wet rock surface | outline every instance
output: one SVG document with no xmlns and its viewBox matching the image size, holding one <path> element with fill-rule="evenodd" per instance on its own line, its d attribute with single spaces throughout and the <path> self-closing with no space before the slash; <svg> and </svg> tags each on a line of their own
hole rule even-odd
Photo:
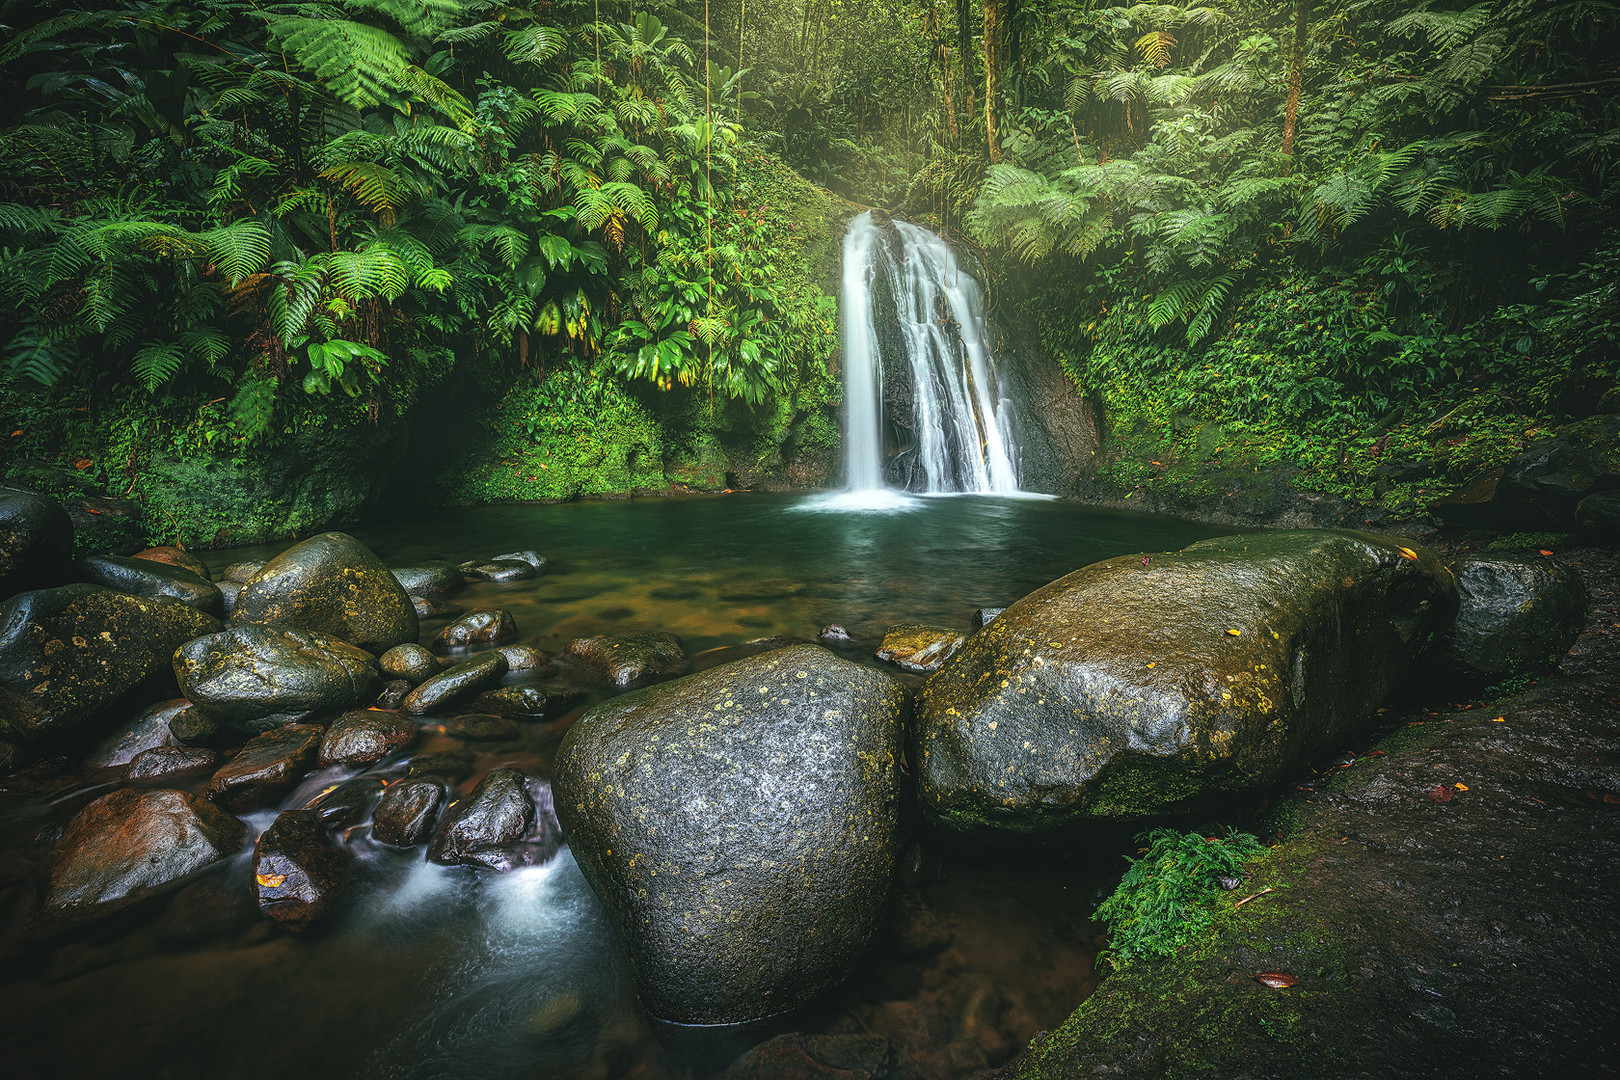
<svg viewBox="0 0 1620 1080">
<path fill-rule="evenodd" d="M 175 740 L 169 726 L 172 719 L 191 704 L 185 698 L 179 698 L 161 702 L 144 710 L 128 723 L 106 739 L 86 758 L 85 765 L 101 768 L 128 764 L 136 756 L 149 749 L 172 744 Z"/>
<path fill-rule="evenodd" d="M 903 670 L 915 673 L 929 673 L 935 671 L 959 649 L 965 640 L 965 635 L 950 628 L 918 624 L 901 624 L 888 628 L 876 653 L 877 659 L 893 663 Z"/>
<path fill-rule="evenodd" d="M 679 674 L 686 670 L 687 659 L 678 639 L 672 634 L 662 632 L 619 636 L 603 636 L 575 639 L 569 642 L 565 652 L 568 658 L 606 684 L 623 689 L 637 686 L 656 678 Z"/>
<path fill-rule="evenodd" d="M 411 566 L 394 568 L 390 571 L 408 595 L 435 598 L 452 595 L 465 587 L 465 579 L 457 566 L 448 562 L 432 561 Z"/>
<path fill-rule="evenodd" d="M 1614 902 L 1614 868 L 1620 860 L 1620 717 L 1620 635 L 1619 561 L 1613 553 L 1586 549 L 1561 552 L 1582 571 L 1593 600 L 1592 615 L 1557 678 L 1481 709 L 1419 717 L 1284 806 L 1294 831 L 1256 864 L 1240 893 L 1274 890 L 1217 918 L 1215 931 L 1170 961 L 1136 961 L 1109 979 L 1072 1017 L 999 1075 L 1010 1080 L 1067 1080 L 1072 1077 L 1255 1076 L 1532 1076 L 1613 1074 L 1614 1015 L 1593 1005 L 1620 997 L 1620 971 L 1609 961 L 1620 947 L 1620 921 Z M 1263 970 L 1290 973 L 1300 980 L 1293 989 L 1272 990 L 1251 978 Z"/>
<path fill-rule="evenodd" d="M 554 814 L 550 786 L 513 769 L 496 769 L 480 781 L 469 796 L 450 805 L 428 849 L 428 859 L 446 865 L 465 865 L 500 871 L 549 862 L 562 844 L 561 833 Z"/>
<path fill-rule="evenodd" d="M 149 785 L 164 784 L 208 775 L 216 770 L 220 757 L 214 750 L 204 747 L 182 746 L 161 746 L 142 752 L 130 762 L 125 778 L 129 783 Z"/>
<path fill-rule="evenodd" d="M 472 705 L 479 711 L 504 716 L 533 719 L 546 719 L 559 715 L 580 698 L 580 692 L 570 688 L 549 686 L 538 684 L 523 684 L 486 691 L 473 700 Z"/>
<path fill-rule="evenodd" d="M 139 596 L 172 598 L 217 618 L 224 614 L 224 601 L 220 588 L 204 577 L 186 568 L 165 562 L 134 557 L 126 558 L 104 555 L 90 555 L 75 563 L 75 576 L 81 581 Z"/>
<path fill-rule="evenodd" d="M 1196 806 L 1214 795 L 1260 790 L 1282 779 L 1312 754 L 1370 724 L 1374 712 L 1457 607 L 1456 587 L 1439 556 L 1374 534 L 1305 530 L 1240 535 L 1201 542 L 1175 553 L 1124 556 L 1087 566 L 1021 599 L 974 636 L 924 686 L 918 702 L 919 799 L 930 818 L 950 828 L 1037 831 L 1087 820 L 1144 817 Z"/>
<path fill-rule="evenodd" d="M 137 559 L 162 564 L 187 571 L 207 581 L 212 581 L 210 573 L 202 560 L 180 547 L 172 545 L 161 545 L 136 551 L 131 557 Z"/>
<path fill-rule="evenodd" d="M 404 847 L 425 843 L 432 835 L 447 796 L 445 785 L 433 779 L 403 779 L 389 785 L 373 813 L 372 836 L 382 843 Z"/>
<path fill-rule="evenodd" d="M 1563 562 L 1540 555 L 1462 555 L 1452 563 L 1461 596 L 1456 620 L 1442 631 L 1434 646 L 1435 657 L 1450 676 L 1479 687 L 1510 678 L 1538 675 L 1555 667 L 1586 624 L 1587 592 L 1578 572 Z"/>
<path fill-rule="evenodd" d="M 320 743 L 317 764 L 323 767 L 336 764 L 356 766 L 372 764 L 411 745 L 419 735 L 416 721 L 397 712 L 379 709 L 365 709 L 348 712 L 334 720 L 327 729 Z"/>
<path fill-rule="evenodd" d="M 322 729 L 312 725 L 291 725 L 256 736 L 247 742 L 235 756 L 214 774 L 208 786 L 208 796 L 215 803 L 238 812 L 244 812 L 264 806 L 302 777 L 314 758 L 322 737 Z"/>
<path fill-rule="evenodd" d="M 407 643 L 396 646 L 385 652 L 379 659 L 379 667 L 383 677 L 390 680 L 402 679 L 414 686 L 419 684 L 440 670 L 441 662 L 431 651 L 416 643 Z"/>
<path fill-rule="evenodd" d="M 434 647 L 440 649 L 460 649 L 503 645 L 516 639 L 518 635 L 517 625 L 511 614 L 503 609 L 476 609 L 467 612 L 439 631 L 434 640 Z"/>
<path fill-rule="evenodd" d="M 532 579 L 538 575 L 537 567 L 525 560 L 515 559 L 494 559 L 486 561 L 471 561 L 459 565 L 458 569 L 467 579 L 475 581 L 508 582 Z"/>
<path fill-rule="evenodd" d="M 257 840 L 252 866 L 259 907 L 267 915 L 292 931 L 305 931 L 329 912 L 343 896 L 353 860 L 352 855 L 334 841 L 314 809 L 283 811 Z"/>
<path fill-rule="evenodd" d="M 170 790 L 144 791 L 126 788 L 105 795 L 86 806 L 73 818 L 56 847 L 45 908 L 54 918 L 75 919 L 107 913 L 170 889 L 191 872 L 234 853 L 243 837 L 239 820 L 190 792 Z"/>
<path fill-rule="evenodd" d="M 245 731 L 258 732 L 320 714 L 341 712 L 368 701 L 378 690 L 377 662 L 364 650 L 327 635 L 272 626 L 245 625 L 190 641 L 176 652 L 173 666 L 183 694 L 212 719 Z"/>
<path fill-rule="evenodd" d="M 270 560 L 245 583 L 234 604 L 233 624 L 273 624 L 332 636 L 378 655 L 397 645 L 417 640 L 419 625 L 415 608 L 395 577 L 374 553 L 349 535 L 332 531 L 301 542 Z"/>
<path fill-rule="evenodd" d="M 0 486 L 0 600 L 20 592 L 59 586 L 70 580 L 74 540 L 73 525 L 66 512 L 55 501 L 33 493 Z"/>
<path fill-rule="evenodd" d="M 405 697 L 400 707 L 406 713 L 419 715 L 441 709 L 466 701 L 499 682 L 507 672 L 506 658 L 498 651 L 483 654 L 453 665 L 419 685 Z"/>
<path fill-rule="evenodd" d="M 557 804 L 575 857 L 605 904 L 634 967 L 642 1002 L 656 1017 L 686 1024 L 735 1023 L 786 1012 L 842 979 L 860 958 L 882 920 L 900 840 L 898 766 L 907 693 L 892 677 L 808 645 L 768 653 L 603 702 L 574 723 L 554 764 Z"/>
<path fill-rule="evenodd" d="M 22 743 L 78 727 L 132 695 L 155 689 L 145 700 L 173 694 L 170 665 L 174 650 L 184 642 L 218 629 L 217 619 L 173 600 L 137 597 L 85 583 L 23 593 L 0 605 L 0 739 Z"/>
</svg>

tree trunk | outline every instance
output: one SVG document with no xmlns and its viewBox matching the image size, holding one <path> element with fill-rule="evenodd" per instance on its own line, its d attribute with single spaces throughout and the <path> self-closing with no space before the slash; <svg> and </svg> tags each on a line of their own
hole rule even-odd
<svg viewBox="0 0 1620 1080">
<path fill-rule="evenodd" d="M 999 97 L 1001 89 L 1000 80 L 1006 69 L 1009 19 L 1011 0 L 984 0 L 984 39 L 985 85 L 984 108 L 988 155 L 992 163 L 1001 162 L 1000 133 L 1001 122 Z"/>
<path fill-rule="evenodd" d="M 972 19 L 971 0 L 955 0 L 957 40 L 960 68 L 959 74 L 964 91 L 963 110 L 962 116 L 964 124 L 970 124 L 977 110 L 974 90 L 976 81 L 973 63 Z"/>
<path fill-rule="evenodd" d="M 1282 146 L 1282 154 L 1292 156 L 1297 129 L 1299 99 L 1302 91 L 1304 56 L 1307 42 L 1308 16 L 1307 0 L 1296 0 L 1293 49 L 1289 72 L 1287 97 Z M 1290 161 L 1289 171 L 1293 167 Z"/>
<path fill-rule="evenodd" d="M 950 145 L 954 147 L 959 144 L 960 135 L 952 91 L 952 75 L 949 48 L 942 33 L 937 8 L 931 5 L 924 17 L 924 33 L 932 45 L 934 61 L 940 73 L 946 124 Z"/>
</svg>

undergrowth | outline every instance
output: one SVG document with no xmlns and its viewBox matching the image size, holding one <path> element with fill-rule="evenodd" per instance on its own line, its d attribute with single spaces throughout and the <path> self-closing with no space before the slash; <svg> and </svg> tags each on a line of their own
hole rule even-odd
<svg viewBox="0 0 1620 1080">
<path fill-rule="evenodd" d="M 1138 957 L 1170 957 L 1209 927 L 1213 914 L 1213 901 L 1222 893 L 1221 877 L 1240 877 L 1243 863 L 1266 850 L 1254 835 L 1229 830 L 1225 837 L 1207 838 L 1195 832 L 1185 833 L 1161 827 L 1139 835 L 1136 841 L 1146 845 L 1138 858 L 1127 858 L 1131 866 L 1113 893 L 1097 909 L 1096 918 L 1108 923 L 1112 957 L 1116 965 Z"/>
</svg>

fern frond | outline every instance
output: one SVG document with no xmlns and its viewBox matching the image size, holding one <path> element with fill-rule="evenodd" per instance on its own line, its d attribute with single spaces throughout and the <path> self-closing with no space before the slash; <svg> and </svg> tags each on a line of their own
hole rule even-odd
<svg viewBox="0 0 1620 1080">
<path fill-rule="evenodd" d="M 165 383 L 170 381 L 180 372 L 186 356 L 179 346 L 172 343 L 161 343 L 153 342 L 146 345 L 136 352 L 131 362 L 132 372 L 147 392 L 152 392 Z"/>
<path fill-rule="evenodd" d="M 409 58 L 404 45 L 395 35 L 379 27 L 353 21 L 272 14 L 265 16 L 272 38 L 297 59 L 298 63 L 320 77 L 336 96 L 358 110 L 391 102 L 400 95 Z"/>
</svg>

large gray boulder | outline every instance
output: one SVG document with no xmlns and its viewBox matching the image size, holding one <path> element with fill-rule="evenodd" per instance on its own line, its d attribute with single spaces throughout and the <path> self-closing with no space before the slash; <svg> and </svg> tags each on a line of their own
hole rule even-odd
<svg viewBox="0 0 1620 1080">
<path fill-rule="evenodd" d="M 1224 794 L 1256 790 L 1276 783 L 1308 757 L 1361 729 L 1458 606 L 1455 582 L 1437 555 L 1378 535 L 1338 530 L 1302 530 L 1238 535 L 1200 542 L 1176 553 L 1124 556 L 1085 567 L 1019 600 L 975 635 L 924 685 L 918 704 L 919 797 L 928 817 L 948 828 L 1034 832 L 1093 819 L 1127 819 L 1175 812 Z"/>
<path fill-rule="evenodd" d="M 86 583 L 19 593 L 0 607 L 0 738 L 21 744 L 82 729 L 120 705 L 145 704 L 130 699 L 174 696 L 169 660 L 182 642 L 220 628 L 217 619 L 177 601 L 133 596 Z"/>
<path fill-rule="evenodd" d="M 189 641 L 174 654 L 174 670 L 183 694 L 211 719 L 254 734 L 322 714 L 340 713 L 366 703 L 379 689 L 379 677 L 375 659 L 364 650 L 326 635 L 272 626 L 247 625 Z"/>
<path fill-rule="evenodd" d="M 419 625 L 415 607 L 391 571 L 365 546 L 345 533 L 331 532 L 307 539 L 270 560 L 245 582 L 235 599 L 232 614 L 233 625 L 273 624 L 330 635 L 378 655 L 397 645 L 418 640 Z"/>
<path fill-rule="evenodd" d="M 553 779 L 558 814 L 573 853 L 607 909 L 635 971 L 642 1002 L 658 1018 L 686 1024 L 735 1024 L 792 1010 L 843 979 L 855 967 L 882 920 L 901 837 L 897 775 L 908 695 L 896 679 L 809 644 L 763 654 L 602 702 L 573 725 L 558 752 Z"/>
<path fill-rule="evenodd" d="M 1483 686 L 1514 677 L 1537 675 L 1557 665 L 1586 624 L 1587 591 L 1578 573 L 1555 559 L 1543 556 L 1486 554 L 1460 556 L 1452 566 L 1460 591 L 1460 604 L 1456 618 L 1438 637 L 1434 654 L 1443 672 L 1462 682 Z"/>
</svg>

